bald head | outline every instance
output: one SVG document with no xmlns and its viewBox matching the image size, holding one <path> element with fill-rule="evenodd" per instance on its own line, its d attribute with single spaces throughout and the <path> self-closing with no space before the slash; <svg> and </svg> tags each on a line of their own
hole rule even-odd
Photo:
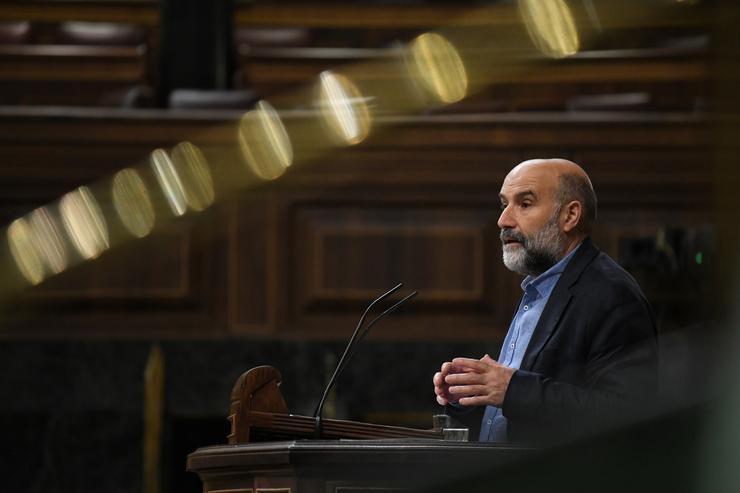
<svg viewBox="0 0 740 493">
<path fill-rule="evenodd" d="M 575 201 L 581 203 L 581 216 L 578 229 L 582 234 L 589 234 L 597 215 L 597 199 L 590 179 L 585 171 L 577 164 L 569 160 L 558 158 L 533 159 L 522 162 L 512 169 L 505 179 L 504 183 L 510 180 L 531 180 L 536 181 L 545 189 L 552 193 L 559 208 L 570 202 Z"/>
<path fill-rule="evenodd" d="M 504 263 L 508 269 L 524 275 L 540 275 L 578 246 L 589 233 L 596 214 L 596 199 L 589 179 L 585 172 L 575 163 L 561 159 L 539 159 L 526 161 L 513 168 L 506 177 L 499 193 L 501 212 L 497 223 L 500 228 Z"/>
</svg>

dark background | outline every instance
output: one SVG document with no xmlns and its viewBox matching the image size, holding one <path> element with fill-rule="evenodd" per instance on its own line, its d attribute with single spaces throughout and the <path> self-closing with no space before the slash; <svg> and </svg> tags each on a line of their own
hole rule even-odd
<svg viewBox="0 0 740 493">
<path fill-rule="evenodd" d="M 493 84 L 458 104 L 410 115 L 384 115 L 394 124 L 355 148 L 334 151 L 272 182 L 221 198 L 212 209 L 164 225 L 150 238 L 120 245 L 98 258 L 26 290 L 3 240 L 3 304 L 0 322 L 0 435 L 6 439 L 1 469 L 8 491 L 137 491 L 143 485 L 147 363 L 158 347 L 164 371 L 160 445 L 161 491 L 200 492 L 199 478 L 184 471 L 186 455 L 201 446 L 227 442 L 229 394 L 238 375 L 256 365 L 269 364 L 283 372 L 282 390 L 292 413 L 310 415 L 365 303 L 400 281 L 420 293 L 415 301 L 378 326 L 356 354 L 326 407 L 327 416 L 405 426 L 428 427 L 437 408 L 430 379 L 442 361 L 461 355 L 497 354 L 520 292 L 519 279 L 500 264 L 497 191 L 507 171 L 522 159 L 557 156 L 577 160 L 590 174 L 599 198 L 599 219 L 593 240 L 637 278 L 654 308 L 662 339 L 662 396 L 667 414 L 723 396 L 724 353 L 734 354 L 724 334 L 731 328 L 736 237 L 736 40 L 733 3 L 654 4 L 669 11 L 606 30 L 583 47 L 591 56 L 539 65 L 532 76 Z M 241 162 L 231 143 L 234 122 L 261 97 L 277 97 L 288 111 L 298 92 L 322 70 L 364 60 L 371 52 L 434 27 L 414 19 L 435 19 L 439 23 L 482 5 L 441 2 L 330 3 L 222 2 L 58 2 L 4 2 L 0 7 L 0 212 L 4 225 L 80 185 L 105 182 L 116 170 L 145 162 L 150 151 L 188 139 L 200 147 L 216 170 Z M 703 440 L 691 439 L 707 414 L 692 411 L 675 426 L 689 438 L 676 447 L 694 447 Z M 81 20 L 113 23 L 96 35 L 68 23 Z M 517 24 L 503 14 L 489 16 L 497 29 L 521 29 Z M 331 56 L 305 48 L 332 48 Z M 491 7 L 511 10 L 509 2 Z"/>
</svg>

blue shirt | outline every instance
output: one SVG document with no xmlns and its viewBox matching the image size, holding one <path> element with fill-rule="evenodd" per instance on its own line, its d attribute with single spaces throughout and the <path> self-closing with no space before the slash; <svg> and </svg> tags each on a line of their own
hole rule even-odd
<svg viewBox="0 0 740 493">
<path fill-rule="evenodd" d="M 521 285 L 524 293 L 503 344 L 498 361 L 502 365 L 512 368 L 518 369 L 522 361 L 532 335 L 550 296 L 554 288 L 578 247 L 545 272 L 535 278 L 528 276 L 524 279 Z M 500 408 L 493 406 L 487 406 L 482 420 L 479 441 L 503 442 L 507 440 L 507 421 Z"/>
</svg>

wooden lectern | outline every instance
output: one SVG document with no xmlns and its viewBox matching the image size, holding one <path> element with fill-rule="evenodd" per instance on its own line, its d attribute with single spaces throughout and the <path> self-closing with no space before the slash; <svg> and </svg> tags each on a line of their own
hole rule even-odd
<svg viewBox="0 0 740 493">
<path fill-rule="evenodd" d="M 228 444 L 239 444 L 259 441 L 303 438 L 348 439 L 412 438 L 443 439 L 442 430 L 424 430 L 329 419 L 316 420 L 316 418 L 289 414 L 288 408 L 279 389 L 282 378 L 278 370 L 269 366 L 261 366 L 252 369 L 240 376 L 232 390 L 230 411 L 231 433 L 228 437 Z"/>
<path fill-rule="evenodd" d="M 188 456 L 187 469 L 200 475 L 204 493 L 385 493 L 389 491 L 421 488 L 470 473 L 480 473 L 482 469 L 493 468 L 522 456 L 528 449 L 516 446 L 443 440 L 444 429 L 424 430 L 329 419 L 320 421 L 312 417 L 291 415 L 279 389 L 282 375 L 273 367 L 261 366 L 244 373 L 237 381 L 232 391 L 230 413 L 231 431 L 227 445 L 200 448 Z"/>
</svg>

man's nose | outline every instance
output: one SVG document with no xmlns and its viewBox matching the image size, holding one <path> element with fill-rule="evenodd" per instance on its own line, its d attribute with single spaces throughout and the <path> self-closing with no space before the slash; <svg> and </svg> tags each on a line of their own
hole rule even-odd
<svg viewBox="0 0 740 493">
<path fill-rule="evenodd" d="M 502 229 L 505 228 L 514 228 L 516 224 L 509 209 L 509 206 L 505 206 L 502 211 L 497 222 L 498 227 Z"/>
</svg>

